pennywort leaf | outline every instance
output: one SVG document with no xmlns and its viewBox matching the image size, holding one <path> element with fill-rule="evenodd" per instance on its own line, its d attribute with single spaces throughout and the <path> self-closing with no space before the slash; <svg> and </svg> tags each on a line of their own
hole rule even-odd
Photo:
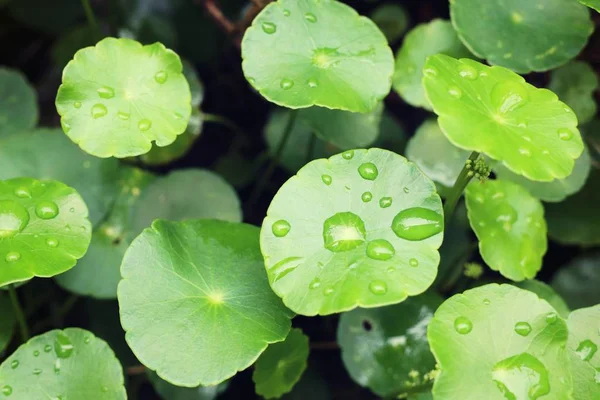
<svg viewBox="0 0 600 400">
<path fill-rule="evenodd" d="M 599 12 L 600 12 L 600 0 L 578 0 L 580 3 L 585 5 Z"/>
<path fill-rule="evenodd" d="M 38 113 L 37 96 L 35 90 L 27 81 L 23 74 L 18 71 L 5 68 L 0 68 L 0 137 L 16 132 L 20 133 L 34 128 L 38 121 Z"/>
<path fill-rule="evenodd" d="M 600 353 L 598 353 L 598 347 L 600 343 L 600 304 L 596 306 L 573 311 L 568 318 L 569 339 L 567 345 L 570 354 L 574 389 L 573 398 L 579 400 L 590 400 L 597 399 L 600 395 Z"/>
<path fill-rule="evenodd" d="M 577 116 L 579 124 L 583 124 L 590 121 L 596 115 L 597 107 L 594 97 L 594 93 L 598 88 L 599 83 L 595 72 L 589 64 L 581 61 L 573 61 L 560 68 L 552 71 L 550 84 L 548 88 L 557 94 L 559 98 L 571 107 Z"/>
<path fill-rule="evenodd" d="M 552 287 L 541 281 L 533 279 L 531 280 L 526 280 L 513 284 L 522 289 L 528 290 L 538 295 L 539 298 L 545 300 L 558 312 L 561 317 L 566 318 L 569 316 L 570 312 L 569 308 L 563 299 Z"/>
</svg>

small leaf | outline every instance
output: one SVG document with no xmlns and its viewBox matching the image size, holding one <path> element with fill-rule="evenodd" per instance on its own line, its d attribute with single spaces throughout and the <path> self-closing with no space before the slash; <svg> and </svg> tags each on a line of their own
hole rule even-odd
<svg viewBox="0 0 600 400">
<path fill-rule="evenodd" d="M 10 343 L 11 339 L 12 339 L 16 321 L 13 311 L 13 307 L 10 300 L 8 295 L 5 293 L 0 293 L 0 353 L 2 353 Z"/>
<path fill-rule="evenodd" d="M 570 106 L 574 110 L 580 125 L 590 121 L 596 115 L 597 107 L 594 98 L 594 93 L 598 88 L 599 83 L 595 72 L 589 64 L 581 61 L 573 61 L 551 72 L 551 80 L 548 88 L 558 95 L 560 99 Z"/>
<path fill-rule="evenodd" d="M 338 327 L 337 337 L 342 350 L 342 357 L 345 366 L 351 376 L 359 385 L 368 387 L 379 396 L 386 397 L 406 391 L 425 382 L 424 375 L 435 368 L 435 360 L 430 351 L 426 335 L 427 326 L 438 306 L 443 302 L 437 294 L 427 292 L 420 296 L 408 299 L 401 304 L 371 309 L 356 309 L 342 315 Z"/>
<path fill-rule="evenodd" d="M 408 16 L 403 7 L 397 4 L 389 3 L 379 5 L 372 13 L 371 18 L 373 21 L 385 35 L 389 43 L 392 43 L 398 40 L 407 29 L 409 23 Z"/>
<path fill-rule="evenodd" d="M 20 71 L 4 68 L 0 68 L 0 137 L 29 130 L 34 128 L 38 121 L 38 113 L 37 96 L 35 90 L 28 82 L 25 76 Z"/>
<path fill-rule="evenodd" d="M 306 369 L 309 352 L 309 342 L 308 337 L 304 335 L 300 329 L 295 328 L 290 331 L 285 341 L 272 344 L 263 352 L 256 362 L 253 377 L 256 389 L 256 393 L 267 399 L 272 398 L 279 398 L 284 394 L 290 392 L 294 386 L 300 379 Z"/>
<path fill-rule="evenodd" d="M 461 42 L 449 21 L 439 19 L 435 19 L 428 23 L 418 25 L 407 34 L 401 47 L 396 56 L 393 80 L 393 88 L 406 102 L 416 107 L 420 107 L 431 110 L 431 105 L 425 94 L 422 82 L 423 76 L 423 66 L 428 56 L 440 53 L 459 58 L 473 56 Z"/>
<path fill-rule="evenodd" d="M 593 306 L 600 303 L 600 292 L 598 288 L 600 284 L 600 270 L 598 266 L 600 263 L 600 253 L 596 252 L 582 254 L 571 261 L 557 272 L 552 280 L 552 286 L 556 291 L 560 295 L 564 298 L 570 307 L 574 309 Z"/>
<path fill-rule="evenodd" d="M 127 342 L 141 362 L 165 380 L 178 386 L 194 387 L 200 385 L 216 385 L 251 365 L 266 348 L 268 344 L 284 340 L 290 329 L 291 312 L 285 308 L 269 287 L 258 245 L 258 228 L 248 225 L 221 221 L 197 220 L 174 222 L 159 220 L 135 239 L 125 255 L 121 268 L 123 279 L 119 285 L 118 294 L 122 324 L 126 332 Z"/>
<path fill-rule="evenodd" d="M 593 24 L 585 7 L 573 1 L 555 0 L 546 0 L 542 2 L 530 1 L 515 1 L 491 0 L 483 4 L 478 0 L 455 0 L 450 3 L 450 12 L 453 24 L 460 38 L 474 54 L 487 59 L 490 64 L 503 66 L 520 73 L 527 73 L 533 71 L 545 71 L 558 67 L 576 56 L 585 45 L 593 30 Z"/>
<path fill-rule="evenodd" d="M 227 389 L 229 382 L 227 381 L 215 386 L 200 386 L 193 388 L 181 387 L 173 385 L 163 380 L 154 372 L 150 371 L 147 375 L 157 393 L 165 400 L 214 400 Z"/>
<path fill-rule="evenodd" d="M 51 277 L 72 268 L 85 253 L 90 243 L 91 235 L 91 225 L 88 219 L 88 210 L 83 200 L 75 190 L 58 181 L 39 181 L 27 178 L 17 178 L 0 182 L 0 286 L 27 280 L 35 276 L 42 277 Z"/>
<path fill-rule="evenodd" d="M 513 284 L 518 287 L 532 292 L 538 295 L 539 298 L 545 300 L 558 312 L 561 317 L 566 318 L 569 316 L 570 310 L 561 296 L 550 286 L 543 282 L 536 280 L 527 280 Z"/>
<path fill-rule="evenodd" d="M 579 400 L 592 400 L 600 398 L 600 352 L 597 351 L 600 344 L 600 304 L 593 307 L 573 311 L 568 318 L 569 339 L 567 345 L 570 354 L 574 389 L 573 398 Z"/>
<path fill-rule="evenodd" d="M 485 262 L 494 270 L 498 271 L 507 278 L 516 281 L 533 278 L 542 267 L 542 259 L 547 249 L 546 226 L 544 218 L 544 209 L 540 201 L 531 196 L 527 191 L 520 186 L 509 181 L 493 180 L 488 180 L 482 183 L 474 182 L 468 185 L 465 193 L 469 219 L 471 226 L 479 240 L 479 250 Z"/>
<path fill-rule="evenodd" d="M 425 64 L 423 82 L 427 95 L 439 117 L 438 121 L 442 130 L 453 144 L 464 149 L 482 152 L 496 160 L 501 160 L 511 171 L 535 181 L 551 181 L 556 178 L 561 179 L 571 174 L 575 159 L 581 155 L 584 146 L 577 127 L 577 119 L 572 110 L 558 99 L 553 93 L 545 89 L 538 89 L 526 82 L 522 77 L 502 67 L 490 67 L 468 59 L 457 60 L 444 55 L 430 56 Z"/>
<path fill-rule="evenodd" d="M 327 159 L 313 160 L 282 186 L 271 203 L 261 229 L 261 246 L 271 286 L 289 308 L 302 315 L 329 314 L 349 310 L 357 306 L 372 307 L 398 303 L 427 289 L 434 280 L 439 260 L 438 249 L 442 242 L 443 220 L 441 201 L 435 190 L 435 186 L 416 166 L 397 154 L 381 149 L 350 150 Z"/>
<path fill-rule="evenodd" d="M 580 3 L 585 5 L 599 12 L 600 12 L 600 0 L 578 0 Z"/>
<path fill-rule="evenodd" d="M 19 400 L 40 399 L 106 399 L 123 400 L 127 398 L 124 386 L 123 370 L 110 347 L 102 340 L 85 330 L 77 328 L 68 328 L 64 330 L 54 330 L 35 337 L 19 347 L 15 352 L 0 365 L 0 389 L 7 398 Z"/>
<path fill-rule="evenodd" d="M 565 348 L 568 332 L 566 324 L 546 301 L 540 299 L 533 293 L 508 285 L 489 284 L 454 296 L 447 300 L 439 307 L 429 325 L 427 334 L 431 348 L 442 370 L 435 381 L 433 391 L 434 398 L 449 400 L 479 400 L 534 399 L 561 400 L 569 398 L 572 390 L 568 354 Z"/>
<path fill-rule="evenodd" d="M 393 55 L 385 37 L 373 22 L 367 18 L 359 16 L 351 7 L 334 0 L 279 0 L 270 4 L 255 18 L 251 27 L 247 29 L 242 42 L 242 66 L 246 77 L 255 89 L 269 101 L 290 108 L 305 108 L 313 105 L 356 112 L 371 112 L 389 92 L 393 70 Z"/>
<path fill-rule="evenodd" d="M 158 146 L 166 146 L 175 141 L 176 137 L 185 131 L 191 112 L 191 96 L 189 86 L 182 72 L 181 61 L 176 54 L 159 43 L 143 46 L 134 40 L 126 39 L 105 38 L 93 47 L 89 47 L 79 50 L 63 71 L 63 79 L 56 98 L 56 105 L 64 132 L 85 151 L 98 157 L 128 157 L 148 153 L 154 140 Z"/>
</svg>

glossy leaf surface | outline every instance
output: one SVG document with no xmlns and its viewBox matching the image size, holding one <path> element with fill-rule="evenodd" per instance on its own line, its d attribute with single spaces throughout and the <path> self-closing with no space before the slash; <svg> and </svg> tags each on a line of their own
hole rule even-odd
<svg viewBox="0 0 600 400">
<path fill-rule="evenodd" d="M 569 339 L 567 345 L 570 352 L 574 387 L 573 398 L 579 400 L 592 400 L 600 398 L 600 354 L 597 347 L 600 346 L 600 304 L 596 306 L 573 311 L 568 318 Z"/>
<path fill-rule="evenodd" d="M 577 0 L 581 3 L 599 12 L 600 12 L 600 0 Z"/>
<path fill-rule="evenodd" d="M 527 280 L 515 283 L 514 285 L 522 289 L 528 290 L 538 295 L 539 299 L 545 300 L 557 311 L 562 318 L 567 318 L 571 311 L 561 296 L 549 285 L 541 281 L 533 279 L 534 280 Z"/>
</svg>

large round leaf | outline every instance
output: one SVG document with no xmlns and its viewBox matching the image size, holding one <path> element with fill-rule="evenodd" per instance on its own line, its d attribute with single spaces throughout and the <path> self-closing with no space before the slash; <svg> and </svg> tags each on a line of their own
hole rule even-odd
<svg viewBox="0 0 600 400">
<path fill-rule="evenodd" d="M 38 114 L 37 97 L 35 91 L 20 72 L 5 68 L 0 68 L 0 136 L 28 130 L 34 128 L 38 120 Z"/>
<path fill-rule="evenodd" d="M 589 307 L 600 303 L 600 292 L 598 288 L 600 285 L 600 252 L 591 252 L 577 257 L 568 264 L 560 269 L 554 276 L 552 282 L 552 286 L 566 301 L 572 309 L 576 309 L 584 307 Z"/>
<path fill-rule="evenodd" d="M 444 302 L 436 312 L 428 327 L 428 337 L 431 348 L 442 370 L 435 381 L 433 392 L 435 399 L 454 400 L 485 400 L 527 399 L 562 400 L 571 398 L 572 384 L 570 376 L 568 354 L 565 347 L 568 335 L 567 325 L 550 305 L 533 293 L 508 285 L 489 284 L 454 296 Z"/>
<path fill-rule="evenodd" d="M 408 390 L 416 384 L 423 382 L 423 376 L 435 368 L 435 360 L 430 351 L 426 335 L 427 326 L 438 306 L 443 302 L 437 294 L 426 293 L 420 296 L 408 299 L 401 304 L 371 309 L 358 309 L 342 314 L 337 333 L 338 341 L 342 349 L 342 357 L 347 370 L 355 381 L 362 386 L 367 386 L 379 396 L 386 397 Z"/>
<path fill-rule="evenodd" d="M 528 290 L 538 295 L 539 298 L 545 300 L 558 312 L 561 317 L 566 318 L 570 315 L 570 310 L 561 296 L 550 286 L 543 282 L 536 280 L 527 280 L 513 284 L 522 289 Z"/>
<path fill-rule="evenodd" d="M 439 262 L 438 249 L 442 242 L 443 220 L 441 201 L 435 190 L 435 186 L 416 166 L 397 154 L 381 149 L 351 150 L 327 159 L 315 160 L 308 164 L 283 185 L 272 201 L 262 225 L 261 246 L 271 286 L 289 308 L 302 315 L 329 314 L 349 310 L 357 306 L 374 307 L 397 303 L 426 290 L 434 280 Z"/>
<path fill-rule="evenodd" d="M 15 352 L 0 365 L 0 388 L 8 400 L 56 399 L 106 399 L 123 400 L 127 398 L 124 386 L 123 370 L 110 347 L 102 340 L 85 330 L 77 328 L 68 328 L 64 330 L 54 330 L 35 337 L 19 347 Z"/>
<path fill-rule="evenodd" d="M 308 337 L 304 335 L 300 329 L 295 328 L 291 330 L 285 341 L 273 344 L 269 346 L 256 362 L 253 377 L 256 389 L 256 393 L 267 399 L 272 398 L 278 398 L 291 391 L 295 384 L 299 381 L 307 366 L 307 361 L 309 353 L 309 342 Z"/>
<path fill-rule="evenodd" d="M 1 354 L 9 344 L 13 336 L 16 320 L 15 316 L 13 312 L 13 307 L 7 293 L 0 293 L 0 315 L 2 316 L 0 319 L 0 352 Z"/>
<path fill-rule="evenodd" d="M 159 146 L 169 145 L 185 130 L 191 113 L 191 96 L 189 86 L 182 73 L 182 64 L 177 54 L 158 43 L 146 46 L 129 39 L 106 38 L 94 46 L 79 50 L 64 69 L 62 83 L 57 94 L 56 105 L 64 132 L 85 151 L 99 157 L 126 157 L 144 154 L 151 149 L 153 140 Z"/>
<path fill-rule="evenodd" d="M 126 340 L 140 361 L 168 382 L 181 386 L 216 385 L 251 365 L 266 348 L 268 344 L 284 340 L 290 329 L 291 312 L 285 308 L 269 287 L 258 245 L 258 229 L 252 226 L 221 221 L 195 220 L 184 222 L 172 222 L 157 220 L 136 239 L 125 255 L 121 269 L 123 279 L 119 285 L 118 292 L 122 325 L 126 332 Z"/>
<path fill-rule="evenodd" d="M 550 181 L 556 178 L 562 179 L 571 174 L 575 160 L 583 152 L 583 143 L 577 127 L 577 119 L 572 110 L 558 99 L 555 94 L 545 89 L 538 89 L 526 82 L 523 78 L 509 70 L 501 67 L 489 67 L 469 59 L 457 60 L 444 55 L 430 56 L 425 64 L 423 82 L 427 95 L 439 117 L 439 125 L 451 142 L 461 148 L 482 152 L 494 159 L 503 161 L 509 169 L 532 180 L 541 181 Z"/>
<path fill-rule="evenodd" d="M 377 7 L 371 14 L 371 18 L 384 34 L 390 43 L 397 41 L 407 29 L 409 24 L 409 21 L 407 13 L 401 5 L 390 3 L 384 3 Z"/>
<path fill-rule="evenodd" d="M 570 353 L 572 366 L 573 383 L 574 387 L 573 398 L 579 400 L 594 400 L 600 398 L 600 352 L 598 352 L 598 346 L 600 346 L 600 304 L 593 307 L 573 311 L 568 318 L 569 339 L 567 345 Z"/>
<path fill-rule="evenodd" d="M 593 25 L 587 9 L 573 0 L 555 0 L 533 1 L 511 0 L 490 0 L 483 3 L 479 0 L 454 0 L 450 4 L 452 22 L 462 41 L 477 55 L 488 60 L 491 64 L 504 66 L 520 73 L 527 73 L 531 71 L 545 71 L 556 67 L 575 57 L 585 45 L 593 30 Z"/>
<path fill-rule="evenodd" d="M 494 270 L 498 271 L 504 276 L 515 281 L 533 278 L 542 267 L 542 259 L 547 249 L 546 226 L 544 218 L 544 209 L 540 201 L 532 196 L 520 186 L 509 181 L 493 180 L 488 180 L 482 183 L 473 181 L 466 189 L 466 202 L 470 223 L 479 240 L 479 250 L 485 262 Z"/>
<path fill-rule="evenodd" d="M 0 140 L 0 179 L 7 179 L 21 177 L 33 177 L 37 179 L 49 179 L 61 181 L 77 190 L 84 199 L 89 210 L 89 217 L 94 226 L 102 220 L 112 205 L 118 191 L 117 185 L 119 163 L 113 159 L 101 159 L 92 156 L 82 151 L 75 145 L 58 129 L 37 129 L 34 133 L 18 134 L 4 140 Z"/>
<path fill-rule="evenodd" d="M 50 277 L 63 272 L 73 267 L 79 258 L 85 254 L 91 240 L 91 224 L 88 218 L 88 210 L 83 200 L 75 190 L 57 181 L 39 181 L 27 178 L 17 178 L 0 182 L 0 286 L 27 280 L 35 276 Z"/>
<path fill-rule="evenodd" d="M 223 392 L 227 389 L 229 381 L 223 383 L 215 386 L 200 386 L 193 388 L 181 387 L 173 385 L 163 380 L 153 371 L 149 371 L 148 374 L 149 379 L 157 393 L 165 400 L 214 400 Z"/>
<path fill-rule="evenodd" d="M 393 89 L 408 103 L 417 107 L 421 107 L 431 110 L 431 106 L 425 95 L 422 83 L 423 73 L 423 66 L 428 56 L 440 53 L 459 58 L 472 56 L 460 41 L 450 22 L 445 20 L 436 19 L 428 23 L 418 25 L 407 34 L 401 47 L 396 56 L 393 80 Z"/>
<path fill-rule="evenodd" d="M 389 93 L 393 68 L 393 55 L 385 37 L 373 22 L 367 18 L 359 16 L 351 7 L 335 0 L 279 0 L 270 4 L 255 18 L 251 27 L 247 29 L 242 42 L 242 66 L 246 77 L 255 89 L 272 103 L 291 108 L 302 108 L 314 105 L 357 112 L 369 112 Z"/>
<path fill-rule="evenodd" d="M 552 71 L 550 83 L 548 87 L 559 96 L 559 98 L 571 107 L 575 113 L 580 124 L 588 122 L 596 115 L 597 107 L 594 98 L 594 93 L 598 88 L 598 79 L 594 70 L 589 64 L 581 61 L 574 61 L 556 70 Z"/>
</svg>

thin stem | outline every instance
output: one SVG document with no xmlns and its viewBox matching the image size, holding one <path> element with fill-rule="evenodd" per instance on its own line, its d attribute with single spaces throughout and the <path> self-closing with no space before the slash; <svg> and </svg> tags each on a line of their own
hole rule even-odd
<svg viewBox="0 0 600 400">
<path fill-rule="evenodd" d="M 307 148 L 306 158 L 305 162 L 307 163 L 311 161 L 313 159 L 314 151 L 316 143 L 316 135 L 313 133 L 311 133 Z"/>
<path fill-rule="evenodd" d="M 20 334 L 23 342 L 27 342 L 29 339 L 29 331 L 23 310 L 19 301 L 16 291 L 15 286 L 11 284 L 9 287 L 9 293 L 15 315 L 20 328 Z"/>
<path fill-rule="evenodd" d="M 94 14 L 93 9 L 90 3 L 90 0 L 81 0 L 86 16 L 88 23 L 90 27 L 94 32 L 98 41 L 103 37 L 102 33 L 98 25 Z"/>
<path fill-rule="evenodd" d="M 448 226 L 452 218 L 454 211 L 459 200 L 465 188 L 472 178 L 472 175 L 469 175 L 470 170 L 467 167 L 467 161 L 462 169 L 451 190 L 449 195 L 446 199 L 444 206 L 445 221 L 445 225 Z M 471 154 L 468 160 L 470 160 L 473 165 L 479 156 L 479 153 L 474 151 Z"/>
<path fill-rule="evenodd" d="M 215 114 L 207 113 L 202 113 L 202 117 L 204 121 L 209 122 L 220 124 L 226 127 L 235 133 L 239 137 L 245 138 L 245 132 L 235 123 L 229 119 L 223 116 Z"/>
</svg>

